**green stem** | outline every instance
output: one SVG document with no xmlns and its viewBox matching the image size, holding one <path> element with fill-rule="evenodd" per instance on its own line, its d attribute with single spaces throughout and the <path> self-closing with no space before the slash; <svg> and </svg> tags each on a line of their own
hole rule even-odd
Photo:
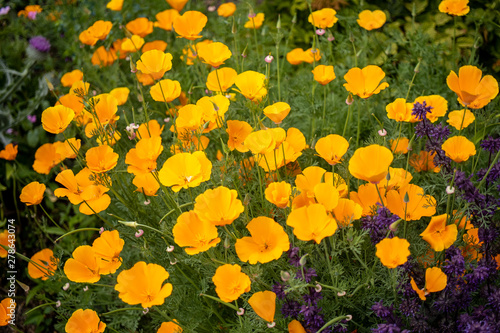
<svg viewBox="0 0 500 333">
<path fill-rule="evenodd" d="M 29 313 L 30 313 L 38 309 L 46 306 L 53 305 L 57 304 L 57 302 L 49 302 L 51 303 L 47 303 L 39 305 L 25 312 L 26 317 Z"/>
<path fill-rule="evenodd" d="M 225 302 L 218 298 L 213 296 L 201 293 L 200 296 L 202 296 L 211 299 L 227 306 L 236 311 L 239 311 L 239 308 L 238 308 L 234 305 L 230 303 Z"/>
<path fill-rule="evenodd" d="M 83 228 L 79 229 L 73 230 L 61 236 L 54 241 L 57 242 L 63 238 L 69 235 L 80 232 L 85 231 L 100 231 L 100 229 L 98 228 Z"/>
<path fill-rule="evenodd" d="M 144 311 L 144 308 L 133 307 L 131 308 L 123 308 L 110 311 L 105 313 L 101 313 L 101 316 L 105 316 L 120 312 L 124 311 L 135 310 L 139 310 Z"/>
</svg>

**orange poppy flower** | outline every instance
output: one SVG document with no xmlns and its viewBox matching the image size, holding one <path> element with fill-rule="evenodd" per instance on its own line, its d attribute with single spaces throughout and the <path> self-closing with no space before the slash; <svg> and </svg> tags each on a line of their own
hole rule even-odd
<svg viewBox="0 0 500 333">
<path fill-rule="evenodd" d="M 324 29 L 333 27 L 333 26 L 338 20 L 339 19 L 335 16 L 337 12 L 334 9 L 330 8 L 323 8 L 323 9 L 316 11 L 312 12 L 309 16 L 308 18 L 308 22 L 312 24 L 317 28 Z"/>
<path fill-rule="evenodd" d="M 248 99 L 252 101 L 259 102 L 263 97 L 267 95 L 266 83 L 266 79 L 265 75 L 254 71 L 246 71 L 236 76 L 235 81 L 235 85 L 239 88 L 234 90 L 238 91 Z"/>
<path fill-rule="evenodd" d="M 56 153 L 62 156 L 60 157 L 64 159 L 68 158 L 71 159 L 77 158 L 76 157 L 81 146 L 81 140 L 79 139 L 71 138 L 66 140 L 60 144 L 56 146 Z"/>
<path fill-rule="evenodd" d="M 379 10 L 372 11 L 368 10 L 364 10 L 359 14 L 359 18 L 357 19 L 357 23 L 363 28 L 369 31 L 382 27 L 386 21 L 386 15 L 383 11 Z"/>
<path fill-rule="evenodd" d="M 186 254 L 193 255 L 206 251 L 211 248 L 216 246 L 220 241 L 217 229 L 215 225 L 207 221 L 202 221 L 197 215 L 195 211 L 190 211 L 182 213 L 177 219 L 177 221 L 172 230 L 175 243 L 180 246 L 185 248 Z"/>
<path fill-rule="evenodd" d="M 373 183 L 378 183 L 384 179 L 388 173 L 388 169 L 393 160 L 393 154 L 388 148 L 376 144 L 365 147 L 358 148 L 354 153 L 349 162 L 349 172 L 356 178 Z"/>
<path fill-rule="evenodd" d="M 440 12 L 455 16 L 463 16 L 470 12 L 470 8 L 468 5 L 469 0 L 444 0 L 440 3 L 438 8 Z"/>
<path fill-rule="evenodd" d="M 433 250 L 438 252 L 446 249 L 450 247 L 454 243 L 457 238 L 458 232 L 457 225 L 455 224 L 446 225 L 447 219 L 447 214 L 441 214 L 443 215 L 433 216 L 428 226 L 420 235 L 423 239 L 429 243 Z"/>
<path fill-rule="evenodd" d="M 89 149 L 86 154 L 86 159 L 87 165 L 90 170 L 95 173 L 101 173 L 106 172 L 114 168 L 117 164 L 119 156 L 118 154 L 114 152 L 112 148 L 107 145 L 101 145 L 103 146 L 94 147 Z"/>
<path fill-rule="evenodd" d="M 198 11 L 186 11 L 182 16 L 175 17 L 173 25 L 175 32 L 179 35 L 178 38 L 184 38 L 190 40 L 195 40 L 202 37 L 201 32 L 205 26 L 208 20 L 207 16 L 202 13 Z"/>
<path fill-rule="evenodd" d="M 398 98 L 393 102 L 386 106 L 387 116 L 390 119 L 392 119 L 398 122 L 416 122 L 416 118 L 412 115 L 413 103 L 407 103 L 405 98 Z"/>
<path fill-rule="evenodd" d="M 404 154 L 408 153 L 408 151 L 409 139 L 405 137 L 401 137 L 397 139 L 389 140 L 389 141 L 391 145 L 391 151 L 396 154 Z"/>
<path fill-rule="evenodd" d="M 125 26 L 128 31 L 133 35 L 137 35 L 143 38 L 153 32 L 153 22 L 149 21 L 148 18 L 144 17 L 140 17 L 127 23 Z"/>
<path fill-rule="evenodd" d="M 334 215 L 336 220 L 339 227 L 347 227 L 353 224 L 352 222 L 361 218 L 363 211 L 362 206 L 352 200 L 340 198 L 337 205 L 333 210 Z"/>
<path fill-rule="evenodd" d="M 371 216 L 375 214 L 380 205 L 381 200 L 377 191 L 376 184 L 366 183 L 367 184 L 360 185 L 357 192 L 350 192 L 350 199 L 358 204 L 362 207 L 362 216 L 370 215 Z M 384 206 L 386 206 L 385 189 L 380 189 L 381 194 Z"/>
<path fill-rule="evenodd" d="M 314 49 L 314 51 L 312 48 L 305 50 L 302 55 L 302 60 L 307 63 L 311 64 L 316 61 L 316 62 L 320 60 L 321 58 L 321 53 L 319 49 Z"/>
<path fill-rule="evenodd" d="M 181 92 L 181 87 L 179 82 L 174 80 L 164 79 L 155 84 L 150 91 L 151 96 L 155 101 L 164 102 L 170 102 L 179 97 Z"/>
<path fill-rule="evenodd" d="M 276 295 L 274 292 L 265 290 L 267 291 L 255 292 L 248 300 L 248 302 L 257 315 L 268 322 L 272 323 L 274 320 L 276 304 Z"/>
<path fill-rule="evenodd" d="M 394 214 L 407 221 L 412 221 L 419 220 L 424 216 L 433 216 L 436 212 L 436 200 L 430 195 L 424 195 L 424 190 L 420 187 L 414 184 L 410 184 L 401 189 L 400 187 L 399 191 L 395 190 L 391 190 L 386 193 L 387 203 L 387 208 Z"/>
<path fill-rule="evenodd" d="M 148 123 L 144 123 L 140 125 L 137 131 L 137 136 L 141 139 L 158 136 L 160 136 L 164 128 L 164 125 L 160 126 L 160 125 L 157 120 L 152 119 Z"/>
<path fill-rule="evenodd" d="M 119 87 L 110 91 L 109 95 L 113 96 L 116 100 L 117 101 L 117 105 L 123 105 L 127 102 L 129 94 L 130 94 L 130 89 L 126 87 Z"/>
<path fill-rule="evenodd" d="M 55 258 L 51 249 L 46 248 L 34 254 L 31 258 L 31 260 L 28 264 L 28 273 L 31 278 L 36 279 L 40 278 L 45 282 L 49 277 L 53 275 L 56 270 L 58 265 L 59 259 Z M 33 264 L 34 261 L 37 265 Z"/>
<path fill-rule="evenodd" d="M 136 191 L 142 193 L 147 196 L 156 196 L 156 194 L 160 187 L 160 185 L 152 173 L 146 173 L 144 174 L 140 174 L 135 176 L 132 182 L 137 188 Z"/>
<path fill-rule="evenodd" d="M 398 237 L 392 238 L 386 238 L 379 242 L 376 246 L 376 256 L 380 259 L 382 264 L 387 267 L 392 269 L 402 265 L 407 262 L 407 259 L 410 254 L 409 248 L 410 244 L 406 239 L 402 239 Z"/>
<path fill-rule="evenodd" d="M 473 113 L 468 109 L 465 109 L 461 110 L 456 110 L 449 113 L 447 123 L 449 124 L 459 131 L 465 128 L 466 128 L 475 121 L 475 117 Z"/>
<path fill-rule="evenodd" d="M 290 110 L 290 106 L 288 103 L 282 102 L 277 102 L 264 108 L 263 113 L 276 124 L 281 124 L 281 123 L 285 117 L 289 114 Z"/>
<path fill-rule="evenodd" d="M 258 13 L 253 17 L 248 17 L 248 21 L 244 24 L 244 27 L 248 29 L 259 29 L 262 25 L 264 21 L 265 17 L 265 14 L 263 13 Z"/>
<path fill-rule="evenodd" d="M 61 78 L 61 84 L 65 87 L 71 87 L 74 83 L 78 81 L 83 80 L 83 73 L 81 70 L 77 69 L 70 72 L 64 74 Z"/>
<path fill-rule="evenodd" d="M 445 152 L 446 156 L 458 163 L 464 162 L 468 160 L 470 156 L 475 156 L 476 152 L 475 146 L 473 142 L 469 141 L 466 137 L 462 136 L 455 136 L 450 138 L 449 138 L 442 144 L 442 148 Z"/>
<path fill-rule="evenodd" d="M 228 59 L 231 57 L 232 53 L 229 49 L 225 44 L 218 42 L 206 44 L 197 49 L 198 56 L 202 62 L 210 65 L 215 68 L 217 68 L 221 65 Z"/>
<path fill-rule="evenodd" d="M 215 291 L 221 300 L 227 302 L 231 302 L 239 298 L 243 293 L 251 291 L 251 282 L 249 277 L 245 273 L 241 272 L 241 266 L 237 265 L 226 264 L 217 268 L 212 280 L 216 287 Z"/>
<path fill-rule="evenodd" d="M 104 231 L 98 238 L 93 241 L 92 247 L 98 260 L 101 275 L 111 274 L 115 273 L 117 269 L 121 266 L 122 262 L 120 255 L 124 245 L 124 240 L 120 238 L 119 232 L 116 230 L 111 231 Z"/>
<path fill-rule="evenodd" d="M 112 65 L 113 63 L 117 58 L 116 54 L 115 53 L 111 48 L 111 50 L 107 50 L 104 46 L 101 46 L 94 52 L 92 56 L 91 61 L 93 65 L 97 65 L 100 67 L 104 67 Z"/>
<path fill-rule="evenodd" d="M 353 94 L 365 99 L 373 95 L 378 93 L 390 85 L 386 82 L 380 83 L 385 76 L 385 74 L 379 66 L 370 65 L 361 69 L 357 67 L 351 69 L 345 74 L 344 79 L 348 82 L 343 85 L 347 90 Z"/>
<path fill-rule="evenodd" d="M 202 116 L 204 127 L 203 133 L 207 133 L 216 128 L 220 128 L 224 122 L 224 114 L 228 111 L 230 103 L 229 99 L 221 95 L 215 95 L 213 96 L 207 96 L 203 97 L 196 102 L 196 105 L 201 108 L 203 113 Z"/>
<path fill-rule="evenodd" d="M 218 15 L 224 17 L 229 17 L 233 15 L 236 9 L 236 7 L 235 3 L 231 2 L 227 2 L 220 5 L 217 10 Z"/>
<path fill-rule="evenodd" d="M 79 80 L 81 81 L 77 81 L 71 86 L 69 94 L 71 94 L 75 95 L 79 97 L 83 97 L 78 95 L 87 95 L 89 92 L 90 84 L 87 82 L 82 81 L 84 80 Z"/>
<path fill-rule="evenodd" d="M 57 105 L 57 106 L 46 108 L 42 113 L 41 121 L 44 130 L 48 132 L 53 134 L 57 134 L 61 133 L 66 129 L 73 119 L 75 115 L 74 111 L 71 109 L 62 105 Z"/>
<path fill-rule="evenodd" d="M 321 85 L 325 85 L 327 84 L 336 78 L 334 71 L 334 67 L 332 66 L 318 65 L 311 71 L 314 75 L 314 80 L 321 84 Z"/>
<path fill-rule="evenodd" d="M 122 10 L 123 2 L 125 0 L 112 0 L 107 3 L 106 8 L 107 8 L 114 11 L 120 11 Z"/>
<path fill-rule="evenodd" d="M 118 102 L 116 98 L 110 94 L 101 94 L 91 98 L 90 103 L 92 106 L 92 113 L 97 119 L 94 118 L 92 123 L 86 126 L 85 130 L 87 137 L 92 137 L 97 132 L 96 128 L 101 128 L 105 125 L 114 123 L 120 118 L 116 114 L 118 110 Z"/>
<path fill-rule="evenodd" d="M 244 146 L 250 150 L 254 155 L 261 154 L 263 155 L 269 152 L 272 152 L 276 146 L 276 142 L 273 136 L 272 131 L 268 130 L 260 130 L 253 132 L 249 133 L 245 139 Z"/>
<path fill-rule="evenodd" d="M 151 75 L 142 73 L 143 72 L 137 71 L 136 74 L 137 79 L 142 85 L 147 86 L 153 85 L 155 82 Z"/>
<path fill-rule="evenodd" d="M 65 328 L 65 332 L 70 333 L 100 333 L 105 332 L 106 324 L 101 321 L 96 312 L 90 309 L 82 310 L 84 309 L 77 309 L 71 316 L 66 324 Z"/>
<path fill-rule="evenodd" d="M 334 186 L 332 182 L 326 183 L 320 183 L 314 186 L 314 195 L 317 203 L 322 204 L 328 212 L 333 212 L 337 207 L 340 203 L 339 199 L 340 195 L 338 191 Z M 345 198 L 341 200 L 346 200 Z M 340 215 L 340 211 L 339 212 Z"/>
<path fill-rule="evenodd" d="M 179 153 L 167 159 L 159 173 L 159 180 L 163 185 L 171 187 L 174 192 L 179 192 L 181 188 L 195 187 L 205 181 L 210 179 L 212 164 L 206 156 L 204 152 L 197 151 L 192 154 L 188 153 Z"/>
<path fill-rule="evenodd" d="M 499 88 L 497 80 L 492 75 L 487 75 L 481 78 L 483 72 L 477 67 L 467 65 L 469 66 L 462 66 L 459 70 L 458 76 L 454 71 L 451 71 L 447 78 L 448 87 L 457 94 L 460 103 L 470 108 L 475 109 L 483 108 L 485 106 L 499 94 Z"/>
<path fill-rule="evenodd" d="M 441 117 L 445 115 L 448 109 L 448 104 L 447 100 L 443 97 L 439 95 L 432 95 L 428 96 L 422 96 L 415 99 L 414 103 L 418 103 L 423 104 L 424 100 L 426 103 L 426 105 L 432 107 L 431 112 L 427 113 L 426 117 L 433 123 L 437 121 Z"/>
<path fill-rule="evenodd" d="M 91 35 L 99 40 L 105 40 L 110 31 L 112 27 L 112 22 L 108 21 L 98 20 L 91 26 L 87 29 Z"/>
<path fill-rule="evenodd" d="M 427 268 L 425 275 L 425 285 L 424 289 L 419 289 L 412 276 L 410 282 L 413 290 L 417 292 L 418 295 L 421 300 L 425 301 L 428 294 L 432 292 L 437 292 L 441 291 L 446 288 L 447 282 L 447 276 L 441 269 L 437 267 Z"/>
<path fill-rule="evenodd" d="M 142 51 L 143 53 L 151 50 L 157 50 L 163 52 L 165 51 L 168 45 L 167 43 L 161 40 L 156 40 L 154 41 L 145 43 L 142 49 Z"/>
<path fill-rule="evenodd" d="M 44 174 L 49 174 L 50 170 L 55 166 L 60 163 L 63 159 L 60 154 L 57 153 L 56 149 L 56 145 L 48 143 L 39 147 L 35 153 L 35 159 L 34 163 L 32 167 L 37 173 Z"/>
<path fill-rule="evenodd" d="M 233 85 L 238 74 L 234 69 L 227 67 L 219 68 L 210 72 L 207 78 L 206 86 L 209 90 L 219 92 L 225 92 Z"/>
<path fill-rule="evenodd" d="M 314 189 L 316 185 L 323 181 L 326 183 L 333 183 L 333 176 L 331 172 L 328 172 L 322 168 L 317 166 L 311 166 L 303 170 L 301 174 L 296 177 L 295 183 L 300 192 L 305 194 L 311 198 L 315 197 Z"/>
<path fill-rule="evenodd" d="M 0 151 L 0 158 L 11 161 L 16 159 L 18 152 L 18 145 L 15 145 L 11 143 L 10 143 L 6 145 L 4 150 Z"/>
<path fill-rule="evenodd" d="M 334 165 L 340 163 L 342 158 L 349 148 L 349 144 L 347 140 L 341 136 L 335 134 L 331 134 L 327 136 L 319 139 L 315 145 L 315 149 L 319 156 L 323 158 L 327 162 L 331 165 Z"/>
<path fill-rule="evenodd" d="M 235 248 L 237 254 L 240 260 L 252 264 L 259 262 L 263 264 L 280 258 L 282 253 L 289 250 L 290 244 L 288 236 L 283 227 L 272 219 L 267 217 L 261 216 L 251 220 L 246 227 L 250 231 L 251 237 L 244 237 L 236 241 Z"/>
<path fill-rule="evenodd" d="M 100 260 L 91 246 L 85 245 L 76 248 L 71 255 L 74 257 L 67 260 L 64 267 L 64 272 L 69 280 L 80 283 L 94 283 L 100 281 Z"/>
<path fill-rule="evenodd" d="M 82 123 L 86 124 L 84 118 L 86 117 L 82 114 L 84 110 L 84 108 L 83 99 L 75 95 L 71 94 L 67 94 L 62 96 L 61 96 L 56 104 L 56 106 L 58 105 L 62 105 L 69 108 L 73 110 L 75 114 L 75 121 L 79 127 Z M 90 113 L 86 112 L 87 114 L 90 118 L 91 121 L 91 117 Z"/>
<path fill-rule="evenodd" d="M 14 319 L 15 319 L 14 312 L 12 311 L 15 311 L 16 304 L 14 299 L 10 298 L 4 298 L 0 303 L 0 327 L 9 325 L 10 321 Z"/>
<path fill-rule="evenodd" d="M 328 215 L 324 206 L 320 204 L 311 204 L 311 205 L 299 208 L 292 211 L 288 217 L 286 224 L 294 228 L 293 232 L 296 237 L 301 240 L 306 241 L 314 240 L 318 245 L 323 238 L 333 235 L 337 229 L 337 222 L 329 215 Z"/>
<path fill-rule="evenodd" d="M 232 151 L 235 149 L 240 152 L 246 152 L 250 150 L 243 144 L 246 138 L 253 130 L 251 126 L 247 122 L 243 121 L 235 120 L 227 120 L 227 127 L 226 131 L 229 137 L 227 144 L 230 150 Z"/>
<path fill-rule="evenodd" d="M 284 181 L 280 182 L 276 182 L 270 183 L 267 187 L 265 191 L 265 196 L 266 200 L 267 200 L 275 205 L 280 208 L 285 208 L 289 206 L 290 198 L 292 191 L 291 185 Z"/>
<path fill-rule="evenodd" d="M 189 0 L 166 0 L 169 5 L 176 10 L 180 12 L 184 7 Z"/>
<path fill-rule="evenodd" d="M 156 14 L 155 16 L 157 20 L 154 24 L 155 27 L 158 27 L 164 30 L 168 31 L 172 31 L 173 25 L 173 23 L 176 17 L 180 16 L 179 12 L 175 9 L 169 9 Z"/>
<path fill-rule="evenodd" d="M 137 61 L 136 66 L 138 70 L 145 74 L 149 74 L 153 80 L 158 80 L 162 78 L 166 72 L 172 68 L 172 55 L 169 53 L 164 53 L 160 51 L 156 50 L 151 50 L 142 54 L 141 58 Z"/>
<path fill-rule="evenodd" d="M 398 190 L 408 185 L 413 178 L 410 172 L 408 172 L 403 168 L 395 168 L 389 167 L 389 175 L 386 180 L 379 183 L 377 185 L 379 189 L 383 189 L 384 191 L 388 191 L 392 189 Z"/>
<path fill-rule="evenodd" d="M 141 49 L 145 42 L 145 40 L 141 37 L 137 35 L 133 35 L 129 38 L 125 38 L 121 44 L 120 47 L 120 51 L 123 53 L 133 53 L 138 51 L 141 50 Z"/>
<path fill-rule="evenodd" d="M 182 333 L 183 331 L 183 329 L 175 322 L 169 321 L 171 322 L 163 322 L 162 324 L 156 333 Z"/>
<path fill-rule="evenodd" d="M 198 196 L 195 200 L 194 211 L 202 221 L 209 222 L 217 226 L 223 226 L 231 223 L 244 211 L 244 207 L 241 201 L 237 198 L 238 194 L 236 190 L 232 190 L 224 186 L 220 186 L 214 189 L 209 189 Z"/>
<path fill-rule="evenodd" d="M 434 162 L 433 162 L 435 154 L 437 153 L 432 153 L 432 154 L 426 151 L 421 151 L 417 154 L 412 154 L 409 163 L 417 172 L 426 171 L 431 171 L 436 172 L 436 173 L 440 171 L 440 168 L 435 166 Z"/>
<path fill-rule="evenodd" d="M 30 17 L 30 15 L 36 14 L 42 12 L 42 9 L 40 5 L 29 5 L 25 7 L 25 9 L 18 12 L 18 17 L 22 16 L 26 17 Z"/>
<path fill-rule="evenodd" d="M 42 202 L 44 193 L 46 189 L 45 185 L 35 181 L 30 183 L 23 187 L 20 197 L 21 202 L 26 203 L 27 206 L 40 204 Z"/>
<path fill-rule="evenodd" d="M 307 333 L 303 326 L 302 325 L 298 320 L 292 320 L 288 325 L 288 332 L 291 333 Z"/>
<path fill-rule="evenodd" d="M 86 29 L 79 34 L 79 41 L 83 44 L 91 46 L 94 46 L 97 42 L 99 39 L 92 34 L 88 29 Z"/>
<path fill-rule="evenodd" d="M 16 239 L 12 240 L 12 235 L 10 238 L 8 230 L 2 230 L 4 231 L 0 232 L 0 244 L 4 246 L 9 247 L 9 245 L 14 243 L 15 245 L 15 240 Z M 0 258 L 6 258 L 8 253 L 4 248 L 0 246 Z"/>
<path fill-rule="evenodd" d="M 149 308 L 155 305 L 162 305 L 166 297 L 171 295 L 173 287 L 170 283 L 164 283 L 165 280 L 169 278 L 169 274 L 162 266 L 155 264 L 150 264 L 140 261 L 135 264 L 131 269 L 121 271 L 117 278 L 117 283 L 114 288 L 119 292 L 119 298 L 126 303 L 131 305 L 140 304 L 144 308 Z"/>
<path fill-rule="evenodd" d="M 188 65 L 193 65 L 196 58 L 197 60 L 198 56 L 195 51 L 204 45 L 209 44 L 214 42 L 210 40 L 203 40 L 203 41 L 196 43 L 194 48 L 190 45 L 186 45 L 182 50 L 183 55 L 179 58 Z"/>
<path fill-rule="evenodd" d="M 296 48 L 287 53 L 286 58 L 288 62 L 292 65 L 298 65 L 305 61 L 304 60 L 305 55 L 304 54 L 304 50 L 300 48 Z"/>
</svg>

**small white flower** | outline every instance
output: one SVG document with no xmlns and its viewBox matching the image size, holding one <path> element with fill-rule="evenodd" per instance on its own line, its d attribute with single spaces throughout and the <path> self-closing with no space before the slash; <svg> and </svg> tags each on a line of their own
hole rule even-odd
<svg viewBox="0 0 500 333">
<path fill-rule="evenodd" d="M 83 289 L 84 292 L 88 291 L 88 286 L 85 286 Z"/>
<path fill-rule="evenodd" d="M 212 6 L 214 5 L 210 6 L 209 5 L 208 10 L 210 12 L 214 12 L 216 10 L 216 6 Z"/>
<path fill-rule="evenodd" d="M 269 55 L 265 57 L 265 62 L 269 64 L 273 61 L 274 57 L 271 55 Z"/>
<path fill-rule="evenodd" d="M 146 205 L 149 205 L 151 202 L 149 199 L 143 202 L 145 206 Z"/>
<path fill-rule="evenodd" d="M 71 284 L 67 283 L 61 288 L 65 291 L 67 291 L 69 289 L 70 285 Z"/>
<path fill-rule="evenodd" d="M 237 315 L 242 316 L 245 312 L 246 311 L 242 308 L 239 308 L 238 312 L 237 310 Z"/>
<path fill-rule="evenodd" d="M 270 323 L 267 324 L 268 328 L 272 328 L 275 327 L 276 323 L 274 322 Z"/>
<path fill-rule="evenodd" d="M 453 187 L 447 186 L 446 189 L 446 193 L 450 195 L 454 193 L 455 192 L 455 188 Z"/>
<path fill-rule="evenodd" d="M 348 321 L 352 320 L 352 315 L 346 315 L 347 319 L 346 317 L 346 321 Z"/>
<path fill-rule="evenodd" d="M 315 291 L 318 293 L 322 291 L 322 286 L 320 284 L 316 284 Z"/>
<path fill-rule="evenodd" d="M 143 314 L 147 314 L 149 312 L 149 308 L 145 308 L 143 311 Z"/>
<path fill-rule="evenodd" d="M 378 131 L 378 134 L 383 137 L 387 135 L 387 131 L 384 129 L 382 129 Z"/>
<path fill-rule="evenodd" d="M 171 252 L 173 252 L 175 247 L 172 245 L 167 247 L 166 251 L 170 253 Z"/>
<path fill-rule="evenodd" d="M 61 301 L 58 300 L 56 303 L 56 308 L 60 307 L 61 305 Z"/>
</svg>

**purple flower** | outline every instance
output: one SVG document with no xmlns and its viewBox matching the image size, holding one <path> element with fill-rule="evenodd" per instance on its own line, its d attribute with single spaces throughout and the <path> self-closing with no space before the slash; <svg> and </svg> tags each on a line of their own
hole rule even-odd
<svg viewBox="0 0 500 333">
<path fill-rule="evenodd" d="M 297 272 L 296 278 L 302 279 L 309 283 L 310 282 L 312 281 L 313 277 L 318 277 L 314 268 L 305 268 L 304 266 L 304 269 Z"/>
<path fill-rule="evenodd" d="M 0 8 L 0 16 L 5 15 L 10 11 L 10 6 L 8 6 Z"/>
<path fill-rule="evenodd" d="M 375 333 L 400 333 L 401 331 L 401 330 L 397 325 L 393 324 L 378 324 L 377 328 L 372 329 L 372 332 Z"/>
<path fill-rule="evenodd" d="M 276 295 L 278 299 L 282 300 L 285 299 L 286 296 L 285 291 L 286 287 L 285 284 L 279 283 L 274 285 L 273 284 L 272 290 Z"/>
<path fill-rule="evenodd" d="M 36 123 L 37 119 L 36 115 L 27 115 L 27 119 L 32 123 Z"/>
<path fill-rule="evenodd" d="M 42 36 L 34 36 L 36 37 L 32 37 L 29 41 L 30 46 L 39 51 L 43 53 L 47 53 L 50 50 L 51 46 L 50 42 L 44 37 Z"/>
<path fill-rule="evenodd" d="M 425 101 L 424 100 L 422 104 L 418 102 L 414 103 L 412 111 L 412 115 L 416 117 L 418 120 L 422 120 L 428 118 L 426 117 L 427 113 L 432 113 L 431 110 L 434 107 L 430 106 L 427 106 Z"/>
<path fill-rule="evenodd" d="M 281 309 L 282 315 L 286 318 L 290 317 L 295 318 L 297 318 L 301 309 L 301 304 L 294 300 L 286 300 Z"/>
<path fill-rule="evenodd" d="M 483 149 L 489 152 L 491 153 L 489 154 L 496 154 L 500 149 L 500 138 L 494 138 L 490 136 L 488 136 L 488 138 L 483 140 L 480 145 Z"/>
<path fill-rule="evenodd" d="M 292 247 L 287 253 L 289 259 L 289 263 L 294 266 L 296 267 L 300 267 L 300 254 L 299 256 L 300 248 L 298 247 Z"/>
<path fill-rule="evenodd" d="M 369 231 L 372 244 L 376 244 L 386 237 L 389 228 L 392 223 L 399 219 L 398 215 L 393 215 L 387 208 L 383 207 L 379 207 L 377 211 L 377 215 L 371 216 L 367 216 L 362 219 L 362 229 Z"/>
</svg>

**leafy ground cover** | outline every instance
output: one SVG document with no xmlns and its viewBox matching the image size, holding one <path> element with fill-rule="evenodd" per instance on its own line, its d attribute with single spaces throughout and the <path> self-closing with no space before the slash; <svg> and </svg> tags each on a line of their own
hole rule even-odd
<svg viewBox="0 0 500 333">
<path fill-rule="evenodd" d="M 0 255 L 3 265 L 0 325 L 14 332 L 500 332 L 500 127 L 498 107 L 500 48 L 497 2 L 455 0 L 399 2 L 375 1 L 295 1 L 229 2 L 173 0 L 58 1 L 27 5 L 22 1 L 1 2 L 0 93 L 1 189 Z"/>
</svg>

